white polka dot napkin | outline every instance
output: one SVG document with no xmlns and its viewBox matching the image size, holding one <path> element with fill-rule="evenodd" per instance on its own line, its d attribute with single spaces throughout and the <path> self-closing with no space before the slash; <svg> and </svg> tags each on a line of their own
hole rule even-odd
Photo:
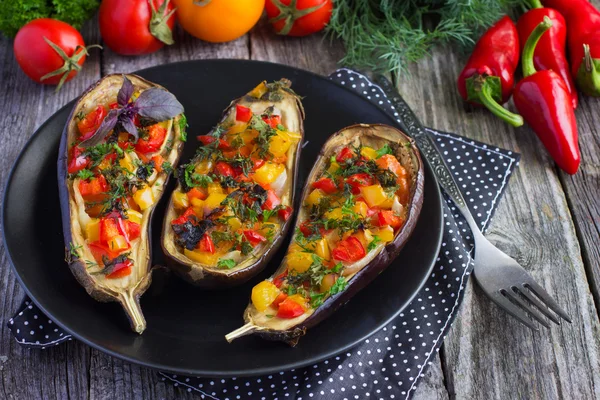
<svg viewBox="0 0 600 400">
<path fill-rule="evenodd" d="M 409 399 L 449 330 L 462 301 L 464 289 L 472 268 L 471 252 L 473 244 L 467 224 L 446 195 L 444 206 L 445 228 L 442 245 L 434 270 L 423 288 L 408 307 L 390 324 L 350 351 L 312 366 L 257 378 L 213 379 L 160 373 L 162 378 L 191 391 L 199 392 L 201 398 L 218 399 L 336 399 Z M 453 134 L 428 129 L 450 168 L 474 217 L 485 231 L 514 168 L 518 165 L 519 155 Z M 71 339 L 71 335 L 56 326 L 27 298 L 20 311 L 8 321 L 8 326 L 20 345 L 42 349 Z M 363 75 L 355 71 L 344 68 L 334 72 L 329 78 L 366 97 L 397 119 L 398 115 L 382 90 Z"/>
</svg>

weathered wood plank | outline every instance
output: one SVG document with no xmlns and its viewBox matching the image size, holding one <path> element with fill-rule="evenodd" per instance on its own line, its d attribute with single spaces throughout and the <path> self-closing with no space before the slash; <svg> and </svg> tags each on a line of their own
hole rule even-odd
<svg viewBox="0 0 600 400">
<path fill-rule="evenodd" d="M 574 228 L 564 194 L 552 163 L 532 131 L 527 127 L 514 130 L 481 109 L 465 112 L 463 103 L 455 88 L 455 80 L 465 60 L 449 50 L 438 49 L 432 58 L 412 67 L 412 77 L 400 80 L 400 90 L 426 125 L 457 132 L 476 139 L 520 152 L 522 156 L 521 162 L 499 207 L 489 233 L 490 239 L 508 254 L 516 258 L 573 318 L 573 323 L 533 333 L 491 303 L 471 280 L 466 290 L 465 300 L 460 313 L 445 342 L 444 349 L 447 384 L 451 397 L 475 399 L 544 398 L 598 398 L 600 394 L 600 326 L 586 276 Z"/>
<path fill-rule="evenodd" d="M 428 370 L 423 378 L 420 378 L 417 389 L 414 394 L 413 400 L 448 400 L 449 395 L 444 383 L 444 378 L 442 368 L 442 364 L 439 355 L 436 355 L 434 359 L 432 360 Z"/>
<path fill-rule="evenodd" d="M 4 247 L 0 245 L 0 356 L 0 396 L 9 399 L 36 398 L 86 398 L 88 394 L 87 372 L 89 363 L 90 352 L 88 347 L 79 343 L 71 342 L 64 345 L 42 351 L 24 349 L 16 343 L 5 324 L 17 309 L 24 295 L 23 290 L 17 282 L 9 266 Z M 11 166 L 27 140 L 39 125 L 66 103 L 77 96 L 91 84 L 100 77 L 100 56 L 98 51 L 93 50 L 83 69 L 75 79 L 67 83 L 58 94 L 54 94 L 54 87 L 41 86 L 29 80 L 19 68 L 12 53 L 12 41 L 2 38 L 0 42 L 0 85 L 3 89 L 0 98 L 0 107 L 3 111 L 0 121 L 0 154 L 0 185 L 4 188 Z M 97 43 L 99 38 L 96 21 L 92 21 L 83 28 L 83 36 L 88 44 Z"/>
</svg>

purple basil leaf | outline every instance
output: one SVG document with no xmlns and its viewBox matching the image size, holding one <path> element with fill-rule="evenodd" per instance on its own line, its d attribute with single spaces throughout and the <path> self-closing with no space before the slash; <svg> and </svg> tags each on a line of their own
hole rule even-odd
<svg viewBox="0 0 600 400">
<path fill-rule="evenodd" d="M 119 91 L 117 97 L 117 103 L 121 106 L 125 106 L 133 94 L 134 88 L 134 87 L 131 81 L 124 75 L 123 76 L 123 82 L 122 86 Z"/>
<path fill-rule="evenodd" d="M 111 109 L 104 119 L 100 126 L 92 136 L 86 140 L 79 145 L 84 148 L 94 146 L 98 144 L 103 141 L 110 131 L 114 129 L 118 119 L 120 110 Z"/>
<path fill-rule="evenodd" d="M 135 105 L 138 109 L 140 115 L 158 122 L 173 118 L 182 113 L 183 113 L 184 109 L 180 102 L 176 99 L 174 95 L 165 90 L 157 88 L 151 88 L 142 92 L 135 102 Z"/>
<path fill-rule="evenodd" d="M 138 137 L 138 132 L 133 120 L 125 116 L 121 116 L 125 118 L 119 118 L 119 122 L 125 131 L 132 135 L 137 139 Z"/>
</svg>

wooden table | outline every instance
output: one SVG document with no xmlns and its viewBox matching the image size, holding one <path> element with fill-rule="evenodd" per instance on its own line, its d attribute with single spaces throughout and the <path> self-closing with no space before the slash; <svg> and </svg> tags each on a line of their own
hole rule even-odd
<svg viewBox="0 0 600 400">
<path fill-rule="evenodd" d="M 466 58 L 448 48 L 436 50 L 431 58 L 411 67 L 412 75 L 403 77 L 398 85 L 401 92 L 426 125 L 457 133 L 521 153 L 521 162 L 498 209 L 488 235 L 495 244 L 520 262 L 559 302 L 573 318 L 573 323 L 533 333 L 493 305 L 471 279 L 459 315 L 433 364 L 419 385 L 415 399 L 556 399 L 600 399 L 600 324 L 597 308 L 600 294 L 600 99 L 582 98 L 577 113 L 583 164 L 575 177 L 558 171 L 530 128 L 514 129 L 482 110 L 466 110 L 455 88 L 455 80 Z M 341 46 L 317 36 L 301 39 L 274 37 L 263 20 L 251 33 L 231 43 L 217 45 L 200 42 L 178 30 L 175 45 L 148 56 L 123 58 L 107 49 L 101 52 L 94 50 L 77 78 L 67 84 L 58 95 L 53 88 L 33 84 L 18 68 L 12 52 L 12 40 L 0 39 L 0 154 L 0 184 L 4 187 L 10 168 L 27 140 L 41 123 L 103 75 L 114 72 L 126 72 L 176 61 L 215 58 L 229 58 L 267 60 L 291 65 L 326 75 L 335 69 L 342 52 Z M 26 350 L 16 343 L 5 324 L 19 306 L 24 294 L 9 266 L 4 248 L 0 248 L 0 396 L 9 399 L 43 398 L 52 399 L 116 399 L 145 398 L 154 399 L 195 398 L 199 397 L 161 380 L 156 372 L 116 359 L 75 341 L 42 351 Z M 93 20 L 82 29 L 87 44 L 100 43 L 97 23 Z"/>
</svg>

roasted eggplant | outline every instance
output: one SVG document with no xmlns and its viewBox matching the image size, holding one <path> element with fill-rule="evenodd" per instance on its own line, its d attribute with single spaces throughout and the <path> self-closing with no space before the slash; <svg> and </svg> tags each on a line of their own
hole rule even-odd
<svg viewBox="0 0 600 400">
<path fill-rule="evenodd" d="M 279 268 L 272 277 L 257 284 L 252 290 L 250 303 L 244 313 L 245 325 L 225 336 L 228 341 L 249 334 L 256 334 L 266 339 L 284 341 L 293 346 L 308 329 L 325 319 L 377 276 L 396 258 L 414 229 L 422 206 L 424 177 L 421 159 L 414 142 L 396 129 L 385 125 L 361 125 L 348 127 L 331 136 L 324 146 L 307 180 L 296 222 L 296 233 Z"/>
<path fill-rule="evenodd" d="M 303 110 L 299 96 L 292 91 L 290 81 L 284 79 L 272 83 L 263 82 L 247 94 L 234 102 L 226 109 L 220 123 L 206 135 L 197 136 L 201 144 L 192 160 L 178 169 L 179 185 L 173 193 L 164 220 L 161 244 L 169 266 L 186 280 L 198 286 L 214 288 L 241 284 L 263 270 L 279 247 L 291 223 L 297 167 L 303 138 Z"/>
<path fill-rule="evenodd" d="M 182 106 L 173 95 L 161 87 L 135 75 L 115 75 L 106 76 L 88 89 L 77 101 L 70 115 L 61 139 L 58 162 L 58 180 L 67 263 L 77 280 L 94 299 L 105 302 L 116 301 L 123 306 L 134 331 L 141 334 L 147 325 L 140 307 L 139 299 L 151 283 L 151 261 L 150 222 L 154 208 L 161 196 L 170 174 L 180 155 L 185 139 L 186 122 Z"/>
</svg>

